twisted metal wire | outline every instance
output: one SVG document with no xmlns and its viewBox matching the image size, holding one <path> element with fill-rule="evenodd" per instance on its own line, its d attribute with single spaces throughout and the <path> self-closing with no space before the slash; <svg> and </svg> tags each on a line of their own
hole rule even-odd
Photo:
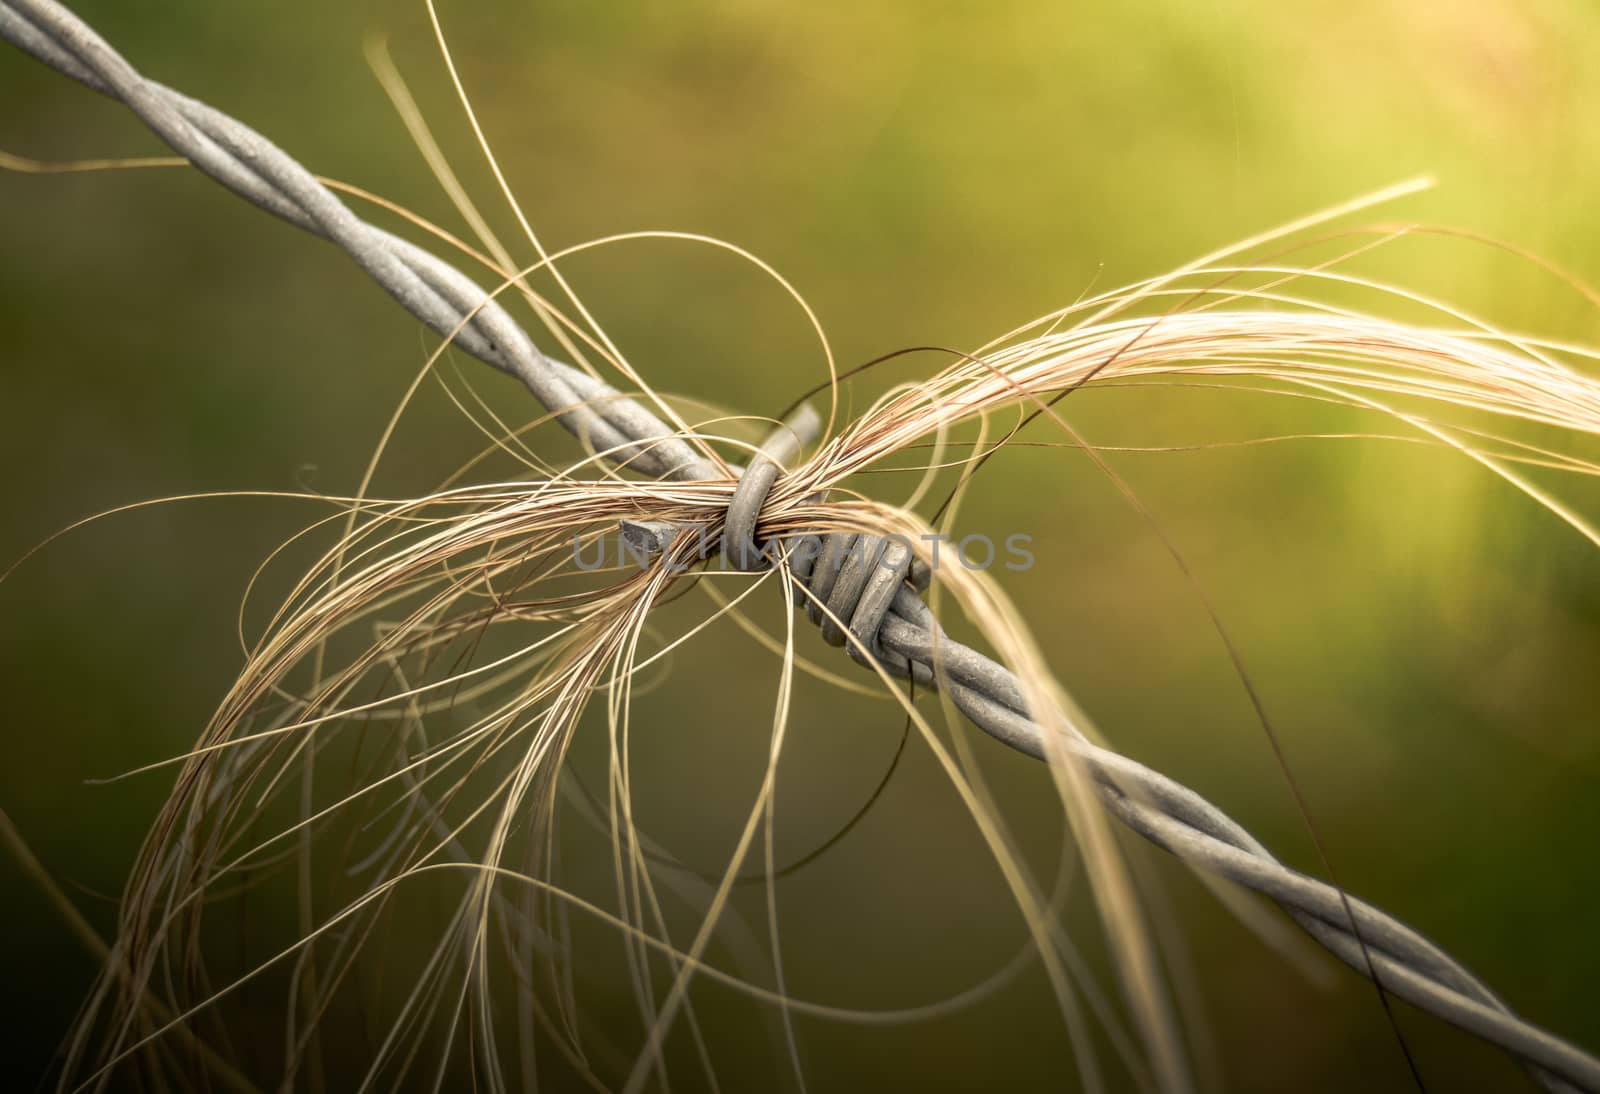
<svg viewBox="0 0 1600 1094">
<path fill-rule="evenodd" d="M 336 244 L 413 315 L 472 355 L 520 379 L 546 408 L 585 443 L 646 474 L 684 479 L 709 478 L 716 473 L 708 461 L 643 406 L 581 370 L 545 357 L 500 303 L 455 268 L 414 244 L 362 220 L 303 166 L 257 132 L 209 106 L 144 77 L 78 17 L 52 0 L 0 0 L 0 34 L 50 67 L 127 106 L 163 140 L 200 170 L 251 202 L 298 227 Z"/>
<path fill-rule="evenodd" d="M 207 105 L 145 78 L 81 20 L 53 0 L 0 0 L 0 35 L 55 70 L 123 103 L 192 164 L 259 207 L 340 247 L 414 316 L 479 359 L 516 377 L 581 440 L 618 462 L 648 475 L 686 480 L 716 477 L 710 461 L 643 406 L 588 374 L 542 355 L 516 321 L 480 286 L 434 255 L 357 217 L 304 167 L 255 131 Z M 1195 867 L 1255 890 L 1277 902 L 1298 925 L 1337 957 L 1390 992 L 1513 1054 L 1547 1091 L 1600 1093 L 1600 1060 L 1521 1018 L 1449 955 L 1390 915 L 1281 863 L 1235 821 L 1191 790 L 1125 757 L 1073 735 L 1064 743 L 1084 762 L 1104 806 L 1132 830 Z M 1030 717 L 1020 683 L 1004 666 L 946 636 L 919 594 L 929 577 L 902 543 L 866 534 L 837 533 L 816 539 L 816 551 L 789 550 L 790 574 L 810 594 L 796 593 L 829 641 L 898 675 L 941 689 L 974 724 L 1007 745 L 1036 758 L 1045 758 L 1045 731 Z M 764 445 L 740 480 L 723 533 L 726 559 L 737 569 L 760 569 L 774 552 L 757 545 L 754 533 L 767 490 L 818 424 L 803 413 Z M 632 523 L 623 530 L 636 544 L 662 545 L 674 528 Z"/>
</svg>

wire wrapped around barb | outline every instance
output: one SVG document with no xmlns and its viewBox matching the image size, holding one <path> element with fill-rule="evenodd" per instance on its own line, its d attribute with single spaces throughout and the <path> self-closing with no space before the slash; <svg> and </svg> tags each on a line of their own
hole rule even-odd
<svg viewBox="0 0 1600 1094">
<path fill-rule="evenodd" d="M 810 589 L 811 597 L 797 596 L 807 602 L 807 613 L 831 645 L 847 647 L 853 657 L 893 660 L 895 671 L 910 672 L 909 662 L 882 650 L 877 637 L 897 591 L 910 574 L 915 552 L 900 539 L 845 531 L 821 535 L 806 532 L 760 547 L 753 536 L 760 511 L 781 471 L 820 432 L 821 420 L 810 404 L 804 404 L 767 438 L 744 470 L 729 503 L 722 536 L 722 557 L 736 570 L 754 572 L 774 564 L 776 547 L 781 543 L 792 579 Z M 856 641 L 847 642 L 846 628 Z"/>
<path fill-rule="evenodd" d="M 806 445 L 817 439 L 821 426 L 820 417 L 808 403 L 803 405 L 769 435 L 742 473 L 728 505 L 722 538 L 722 552 L 730 567 L 745 572 L 755 572 L 767 568 L 772 560 L 764 549 L 755 542 L 754 534 L 760 511 L 779 475 Z"/>
</svg>

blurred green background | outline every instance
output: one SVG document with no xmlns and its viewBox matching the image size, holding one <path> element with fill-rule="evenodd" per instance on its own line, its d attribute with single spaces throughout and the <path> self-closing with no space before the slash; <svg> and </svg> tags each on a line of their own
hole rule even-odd
<svg viewBox="0 0 1600 1094">
<path fill-rule="evenodd" d="M 441 19 L 518 199 L 551 247 L 627 229 L 672 228 L 731 238 L 775 264 L 811 299 L 846 366 L 907 345 L 972 346 L 1093 290 L 1152 275 L 1229 241 L 1415 173 L 1436 174 L 1440 187 L 1375 216 L 1416 218 L 1498 236 L 1599 281 L 1600 13 L 1578 0 L 1446 4 L 1170 2 L 599 5 L 442 0 Z M 1391 442 L 1303 442 L 1113 459 L 1180 545 L 1241 647 L 1342 882 L 1441 941 L 1530 1019 L 1600 1049 L 1596 948 L 1600 557 L 1566 527 L 1462 458 Z M 0 455 L 6 468 L 0 562 L 78 517 L 148 497 L 235 488 L 349 490 L 430 342 L 350 261 L 184 170 L 43 177 L 0 174 Z M 0 805 L 101 927 L 170 776 L 90 784 L 189 745 L 238 669 L 233 608 L 257 561 L 314 513 L 297 502 L 231 499 L 159 507 L 108 519 L 55 543 L 0 587 L 0 683 L 9 697 Z M 1321 872 L 1309 835 L 1195 592 L 1117 492 L 1077 453 L 1019 448 L 997 459 L 963 511 L 963 527 L 1033 533 L 1042 565 L 1002 577 L 1067 686 L 1119 747 L 1212 797 L 1293 865 Z M 78 10 L 146 73 L 241 117 L 320 172 L 371 188 L 464 233 L 362 58 L 365 36 L 383 34 L 458 171 L 509 242 L 516 236 L 452 97 L 420 1 L 79 3 Z M 974 831 L 924 749 L 914 744 L 879 805 L 851 837 L 781 889 L 791 991 L 859 1007 L 911 1005 L 960 990 L 1009 958 L 1024 933 Z M 1413 1089 L 1371 986 L 1343 970 L 1318 988 L 1243 928 L 1170 859 L 1137 849 L 1190 955 L 1212 1090 Z M 572 261 L 567 272 L 632 362 L 661 388 L 771 415 L 824 374 L 795 307 L 748 267 L 706 250 L 650 242 Z M 638 709 L 645 827 L 711 867 L 748 805 L 765 745 L 775 670 L 769 657 L 717 630 Z M 815 1089 L 1035 1088 L 1072 1082 L 1064 1032 L 1043 978 L 1032 974 L 978 1010 L 902 1030 L 800 1023 Z M 803 686 L 780 791 L 780 846 L 798 855 L 849 814 L 891 755 L 899 726 L 884 705 Z M 3 864 L 6 1073 L 30 1088 L 81 1000 L 94 966 L 8 859 Z M 1077 395 L 1063 408 L 1093 440 L 1154 445 L 1385 426 L 1350 414 L 1240 395 L 1149 391 Z M 1595 311 L 1546 276 L 1486 248 L 1436 241 L 1407 248 L 1389 273 L 1507 325 L 1594 343 Z M 12 52 L 0 51 L 0 149 L 45 160 L 160 153 L 130 114 Z M 1501 1056 L 1401 1004 L 1395 1012 L 1430 1090 L 1501 1090 L 1525 1081 Z M 1059 804 L 1036 764 L 974 740 L 1031 863 L 1048 877 L 1060 843 Z M 455 411 L 434 394 L 407 421 L 379 492 L 426 490 L 476 445 Z M 513 382 L 462 363 L 508 419 L 530 412 Z M 935 366 L 919 357 L 872 377 L 863 394 Z M 1105 964 L 1079 900 L 1073 917 L 1096 968 Z M 713 683 L 734 689 L 713 718 L 702 708 Z M 1593 514 L 1594 491 L 1566 481 L 1567 496 Z"/>
</svg>

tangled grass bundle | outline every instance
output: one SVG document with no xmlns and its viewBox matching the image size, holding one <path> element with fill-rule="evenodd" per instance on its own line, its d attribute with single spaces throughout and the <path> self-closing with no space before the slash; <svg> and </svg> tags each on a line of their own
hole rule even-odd
<svg viewBox="0 0 1600 1094">
<path fill-rule="evenodd" d="M 528 437 L 545 419 L 512 429 L 463 396 L 458 404 L 487 434 L 485 452 L 422 498 L 371 497 L 381 446 L 361 487 L 293 541 L 317 554 L 256 633 L 240 632 L 245 664 L 192 750 L 151 767 L 175 770 L 173 787 L 134 864 L 103 973 L 68 1043 L 60 1087 L 97 1087 L 136 1073 L 157 1090 L 185 1085 L 478 1088 L 532 1087 L 551 1065 L 596 1089 L 714 1087 L 726 1039 L 700 1015 L 692 986 L 707 982 L 748 999 L 769 1039 L 775 1083 L 806 1085 L 795 1017 L 863 1024 L 909 1023 L 953 1012 L 997 991 L 1029 961 L 1006 967 L 973 990 L 909 1011 L 852 1010 L 790 993 L 781 956 L 775 795 L 796 673 L 889 696 L 915 728 L 992 852 L 1052 988 L 1084 1087 L 1187 1088 L 1186 1042 L 1136 886 L 1071 753 L 1059 747 L 1047 757 L 1122 991 L 1104 987 L 1060 922 L 1060 890 L 1028 868 L 978 772 L 951 707 L 884 674 L 844 676 L 797 656 L 792 611 L 781 634 L 761 627 L 745 610 L 764 596 L 791 598 L 783 566 L 751 576 L 708 563 L 752 443 L 727 413 L 694 422 L 631 367 L 558 273 L 570 253 L 642 237 L 618 236 L 550 255 L 527 233 L 539 261 L 521 269 L 484 228 L 483 252 L 459 245 L 534 311 L 584 369 L 623 378 L 721 473 L 692 482 L 642 479 L 611 451 L 552 467 Z M 1325 229 L 1369 205 L 1416 189 L 1409 184 L 1289 225 L 1148 281 L 1083 299 L 888 391 L 855 416 L 841 415 L 841 378 L 816 320 L 832 409 L 824 442 L 783 474 L 760 513 L 758 540 L 823 529 L 905 536 L 932 571 L 944 615 L 958 612 L 1024 683 L 1038 720 L 1094 735 L 993 575 L 933 557 L 976 470 L 1033 422 L 1114 472 L 1054 408 L 1063 395 L 1097 385 L 1209 386 L 1349 406 L 1481 465 L 1600 545 L 1595 528 L 1538 475 L 1594 476 L 1600 466 L 1580 454 L 1600 432 L 1593 350 L 1516 335 L 1348 269 L 1353 258 L 1428 230 L 1418 225 Z M 677 859 L 642 830 L 634 812 L 633 699 L 676 656 L 704 656 L 701 631 L 727 616 L 776 653 L 767 766 L 727 860 L 710 876 Z M 627 520 L 705 529 L 708 539 L 680 536 L 658 557 L 589 563 Z M 282 1013 L 278 1067 L 260 1075 L 236 1061 L 235 1022 L 264 1006 Z M 632 1017 L 592 1014 L 593 969 L 620 944 Z M 571 775 L 568 756 L 583 733 L 605 736 L 605 785 L 596 791 Z M 891 466 L 922 476 L 907 502 L 887 505 L 862 487 L 868 473 Z M 319 1047 L 320 1032 L 355 1014 L 372 1034 L 356 1061 Z M 609 885 L 595 892 L 564 877 L 575 844 L 608 855 Z M 732 905 L 735 885 L 763 881 L 765 923 L 753 927 Z M 231 949 L 247 907 L 266 907 L 246 954 Z M 391 87 L 425 150 L 435 147 L 391 73 Z M 959 479 L 946 503 L 929 512 L 940 473 Z M 478 481 L 495 460 L 521 467 L 503 481 Z M 692 623 L 660 608 L 674 600 L 699 610 Z M 542 273 L 559 291 L 542 297 L 530 285 Z M 709 699 L 704 717 L 734 717 Z M 436 352 L 405 398 L 436 368 Z"/>
</svg>

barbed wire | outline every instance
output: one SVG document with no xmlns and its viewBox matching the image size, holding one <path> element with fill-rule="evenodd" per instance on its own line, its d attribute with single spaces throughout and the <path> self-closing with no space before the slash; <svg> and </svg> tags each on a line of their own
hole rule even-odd
<svg viewBox="0 0 1600 1094">
<path fill-rule="evenodd" d="M 688 481 L 718 476 L 704 454 L 637 401 L 581 370 L 547 357 L 492 295 L 437 256 L 358 217 L 307 169 L 263 136 L 215 109 L 142 76 L 82 20 L 54 0 L 0 0 L 0 35 L 55 70 L 128 106 L 161 138 L 200 170 L 262 209 L 339 246 L 413 315 L 470 354 L 516 377 L 580 440 L 641 474 Z M 1342 961 L 1391 993 L 1509 1052 L 1550 1092 L 1600 1094 L 1600 1059 L 1518 1016 L 1460 963 L 1401 921 L 1325 882 L 1286 866 L 1219 808 L 1169 778 L 1069 731 L 1063 743 L 1084 765 L 1104 806 L 1133 831 L 1194 867 L 1261 893 L 1280 905 L 1303 930 Z M 740 479 L 723 533 L 724 555 L 735 568 L 756 570 L 781 554 L 811 619 L 859 661 L 875 660 L 890 672 L 941 690 L 973 724 L 1014 749 L 1044 760 L 1047 732 L 1030 715 L 1019 680 L 1002 664 L 946 636 L 919 593 L 928 576 L 892 538 L 840 532 L 821 538 L 818 552 L 760 550 L 754 539 L 756 520 L 773 479 L 817 424 L 803 412 L 772 437 Z M 631 524 L 624 533 L 661 550 L 677 531 L 668 525 Z"/>
</svg>

